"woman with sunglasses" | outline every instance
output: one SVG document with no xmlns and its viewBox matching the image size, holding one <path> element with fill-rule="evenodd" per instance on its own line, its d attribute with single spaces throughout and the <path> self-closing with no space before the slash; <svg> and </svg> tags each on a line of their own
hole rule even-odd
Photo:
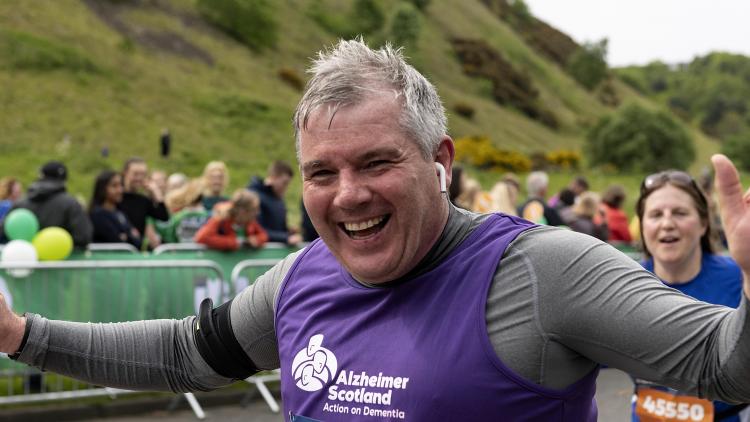
<svg viewBox="0 0 750 422">
<path fill-rule="evenodd" d="M 717 255 L 712 240 L 712 218 L 707 198 L 691 176 L 681 171 L 670 170 L 651 175 L 644 179 L 636 206 L 645 256 L 644 267 L 655 274 L 663 283 L 701 301 L 736 308 L 740 303 L 742 292 L 742 273 L 738 265 L 728 256 Z M 739 421 L 737 414 L 744 406 L 735 406 L 720 402 L 710 402 L 636 379 L 636 397 L 633 408 L 633 421 L 640 421 L 639 416 L 653 415 L 660 403 L 667 413 L 667 407 L 674 407 L 674 412 L 692 412 L 693 419 L 701 414 L 706 415 L 712 411 L 716 421 Z"/>
</svg>

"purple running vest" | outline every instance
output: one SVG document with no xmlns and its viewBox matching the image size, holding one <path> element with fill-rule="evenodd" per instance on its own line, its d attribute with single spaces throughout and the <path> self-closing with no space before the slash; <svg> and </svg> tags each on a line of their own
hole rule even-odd
<svg viewBox="0 0 750 422">
<path fill-rule="evenodd" d="M 521 219 L 498 214 L 491 216 L 477 228 L 437 268 L 394 287 L 370 288 L 358 284 L 337 261 L 322 241 L 313 242 L 293 265 L 281 288 L 276 309 L 276 333 L 280 352 L 282 400 L 288 418 L 298 416 L 298 420 L 341 421 L 595 421 L 597 416 L 594 399 L 596 370 L 565 390 L 550 390 L 525 380 L 503 364 L 494 350 L 487 333 L 485 309 L 488 292 L 499 261 L 508 244 L 533 224 Z"/>
</svg>

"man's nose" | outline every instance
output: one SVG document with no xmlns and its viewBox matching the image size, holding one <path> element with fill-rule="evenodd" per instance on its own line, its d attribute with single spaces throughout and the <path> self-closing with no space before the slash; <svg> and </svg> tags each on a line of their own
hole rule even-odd
<svg viewBox="0 0 750 422">
<path fill-rule="evenodd" d="M 354 209 L 361 205 L 371 200 L 372 193 L 369 187 L 362 177 L 350 172 L 340 172 L 339 177 L 338 189 L 332 205 L 345 209 Z"/>
</svg>

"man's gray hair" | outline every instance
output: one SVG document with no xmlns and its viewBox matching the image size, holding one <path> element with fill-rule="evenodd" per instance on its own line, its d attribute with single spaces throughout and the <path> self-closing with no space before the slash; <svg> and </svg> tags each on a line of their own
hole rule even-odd
<svg viewBox="0 0 750 422">
<path fill-rule="evenodd" d="M 422 75 L 405 61 L 401 49 L 394 49 L 389 43 L 375 51 L 368 47 L 361 38 L 351 40 L 341 40 L 331 49 L 319 52 L 308 71 L 313 75 L 295 112 L 294 121 L 297 154 L 299 159 L 301 131 L 306 129 L 309 117 L 319 106 L 330 106 L 331 116 L 341 107 L 359 104 L 367 100 L 369 93 L 386 89 L 393 89 L 395 94 L 402 99 L 402 111 L 398 123 L 408 136 L 416 141 L 425 159 L 432 160 L 438 148 L 441 139 L 446 133 L 446 120 L 445 111 L 434 86 Z"/>
<path fill-rule="evenodd" d="M 548 187 L 549 178 L 546 172 L 542 171 L 534 171 L 529 174 L 526 181 L 527 192 L 528 196 L 533 197 L 541 197 L 545 195 Z"/>
</svg>

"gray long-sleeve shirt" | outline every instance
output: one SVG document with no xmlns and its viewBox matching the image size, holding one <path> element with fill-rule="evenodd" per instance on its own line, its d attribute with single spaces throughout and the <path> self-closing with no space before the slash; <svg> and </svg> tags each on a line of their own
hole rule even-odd
<svg viewBox="0 0 750 422">
<path fill-rule="evenodd" d="M 747 297 L 737 310 L 698 302 L 664 285 L 638 264 L 608 245 L 590 237 L 562 229 L 541 227 L 524 232 L 507 248 L 488 295 L 486 314 L 488 335 L 500 359 L 521 376 L 547 388 L 562 389 L 575 382 L 601 363 L 626 371 L 638 377 L 712 399 L 734 402 L 750 402 L 750 328 Z M 192 331 L 194 317 L 118 324 L 91 324 L 51 321 L 32 315 L 30 336 L 19 360 L 46 369 L 105 385 L 134 389 L 185 391 L 213 389 L 231 381 L 216 374 L 203 360 L 195 347 Z M 236 297 L 231 306 L 232 327 L 244 350 L 260 368 L 271 369 L 280 366 L 274 329 L 275 300 L 282 280 L 299 253 L 284 259 Z M 449 220 L 438 242 L 406 279 L 433 268 L 472 232 L 487 216 L 451 209 Z"/>
</svg>

